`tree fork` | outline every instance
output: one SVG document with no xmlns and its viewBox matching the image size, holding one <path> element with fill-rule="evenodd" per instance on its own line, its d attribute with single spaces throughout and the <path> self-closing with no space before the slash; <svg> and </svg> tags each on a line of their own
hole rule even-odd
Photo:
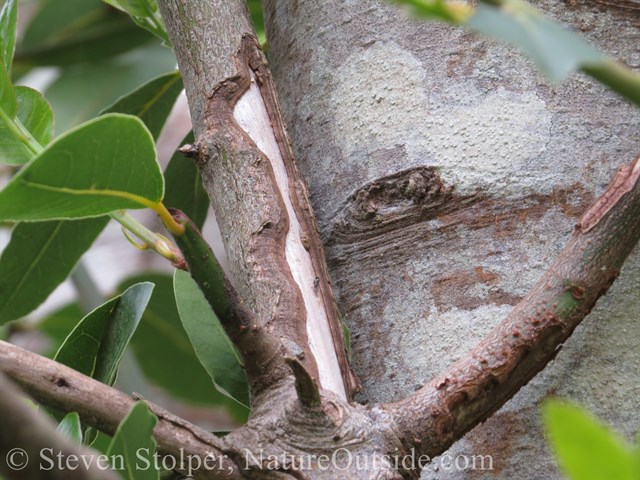
<svg viewBox="0 0 640 480">
<path fill-rule="evenodd" d="M 352 403 L 327 390 L 317 392 L 310 381 L 311 375 L 296 358 L 286 357 L 283 361 L 293 365 L 294 372 L 259 393 L 249 423 L 220 439 L 157 407 L 150 406 L 160 420 L 154 431 L 161 452 L 177 454 L 182 450 L 202 458 L 212 453 L 226 460 L 221 469 L 210 472 L 198 472 L 200 478 L 276 478 L 333 479 L 337 477 L 366 480 L 379 479 L 419 478 L 420 471 L 397 462 L 413 451 L 433 457 L 441 453 L 457 439 L 498 409 L 554 357 L 563 343 L 615 280 L 625 260 L 640 238 L 640 162 L 640 157 L 618 172 L 605 192 L 583 216 L 567 246 L 533 289 L 493 331 L 468 355 L 422 388 L 399 402 L 383 405 L 364 406 Z M 112 434 L 135 402 L 130 397 L 53 361 L 0 341 L 0 369 L 43 405 L 65 411 L 77 411 L 84 422 Z M 355 462 L 347 469 L 331 464 L 335 468 L 315 469 L 294 462 L 306 458 L 334 457 L 337 452 L 368 462 L 364 470 Z"/>
</svg>

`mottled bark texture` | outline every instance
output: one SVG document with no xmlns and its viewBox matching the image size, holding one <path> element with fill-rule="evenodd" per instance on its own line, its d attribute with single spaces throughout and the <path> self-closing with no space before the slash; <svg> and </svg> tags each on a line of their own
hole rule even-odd
<svg viewBox="0 0 640 480">
<path fill-rule="evenodd" d="M 358 399 L 373 402 L 399 400 L 459 360 L 514 308 L 559 253 L 583 213 L 605 187 L 617 168 L 635 158 L 640 147 L 640 116 L 637 110 L 584 76 L 575 76 L 562 85 L 551 86 L 518 51 L 460 29 L 436 23 L 411 21 L 389 6 L 374 0 L 265 1 L 270 59 L 298 162 L 309 187 L 312 202 L 323 237 L 339 305 L 352 334 L 352 363 L 365 388 Z M 453 455 L 493 455 L 495 471 L 426 470 L 422 478 L 462 479 L 485 478 L 560 478 L 543 438 L 538 412 L 540 400 L 551 393 L 576 400 L 632 439 L 638 427 L 640 407 L 640 347 L 640 303 L 637 296 L 640 262 L 636 253 L 625 265 L 618 282 L 567 342 L 554 362 L 485 423 L 475 429 L 449 451 Z M 597 46 L 633 68 L 640 67 L 640 3 L 633 1 L 541 1 L 533 2 L 561 22 L 577 30 Z"/>
</svg>

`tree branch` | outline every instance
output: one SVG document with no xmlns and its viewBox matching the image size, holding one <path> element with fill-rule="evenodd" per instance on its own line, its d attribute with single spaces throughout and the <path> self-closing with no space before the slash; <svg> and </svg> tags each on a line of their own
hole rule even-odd
<svg viewBox="0 0 640 480">
<path fill-rule="evenodd" d="M 340 318 L 330 285 L 324 254 L 309 202 L 306 187 L 297 169 L 285 129 L 269 67 L 257 43 L 245 2 L 241 0 L 196 0 L 188 2 L 165 0 L 159 3 L 184 79 L 193 120 L 196 145 L 188 151 L 195 155 L 220 226 L 233 275 L 231 279 L 243 302 L 256 316 L 252 329 L 257 338 L 263 330 L 282 340 L 285 349 L 271 346 L 254 358 L 245 358 L 249 374 L 254 366 L 260 372 L 262 389 L 275 385 L 292 374 L 285 362 L 286 357 L 297 357 L 320 387 L 348 400 L 358 384 L 349 367 Z M 266 369 L 262 360 L 271 358 L 271 367 Z"/>
<path fill-rule="evenodd" d="M 417 451 L 432 457 L 438 455 L 464 434 L 497 410 L 549 362 L 555 357 L 564 342 L 618 276 L 623 263 L 640 238 L 640 156 L 632 164 L 620 169 L 606 191 L 583 216 L 572 237 L 557 259 L 529 293 L 513 310 L 508 317 L 492 330 L 468 355 L 418 391 L 400 401 L 382 406 L 395 420 L 398 434 L 406 448 L 415 447 Z"/>
<path fill-rule="evenodd" d="M 83 375 L 76 371 L 54 361 L 24 350 L 0 340 L 0 369 L 38 402 L 51 408 L 64 412 L 77 412 L 82 421 L 108 434 L 113 434 L 119 424 L 132 408 L 136 400 L 113 388 Z M 160 454 L 172 456 L 177 459 L 190 455 L 202 460 L 212 454 L 218 462 L 215 470 L 197 472 L 197 478 L 233 479 L 241 478 L 238 468 L 225 454 L 225 443 L 219 438 L 184 420 L 169 413 L 157 406 L 150 404 L 151 411 L 158 417 L 158 422 L 153 432 Z"/>
<path fill-rule="evenodd" d="M 0 428 L 0 472 L 9 478 L 17 480 L 37 480 L 41 479 L 56 480 L 118 480 L 118 476 L 109 470 L 99 468 L 93 463 L 86 468 L 70 469 L 48 469 L 49 461 L 58 458 L 78 458 L 100 455 L 96 451 L 79 446 L 57 432 L 54 423 L 26 403 L 20 391 L 0 372 L 0 410 L 2 414 L 2 428 Z M 43 451 L 45 458 L 41 458 Z"/>
</svg>

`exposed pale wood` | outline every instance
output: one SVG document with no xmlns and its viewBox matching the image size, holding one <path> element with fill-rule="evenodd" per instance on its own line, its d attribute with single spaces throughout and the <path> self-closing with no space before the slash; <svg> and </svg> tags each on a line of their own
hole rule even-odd
<svg viewBox="0 0 640 480">
<path fill-rule="evenodd" d="M 166 0 L 160 4 L 183 73 L 193 119 L 198 163 L 220 226 L 232 272 L 231 280 L 245 304 L 257 315 L 254 327 L 257 336 L 262 329 L 281 339 L 289 355 L 298 357 L 321 387 L 349 400 L 359 384 L 349 368 L 341 321 L 329 282 L 324 254 L 307 196 L 307 191 L 292 154 L 268 65 L 255 39 L 242 1 L 185 2 Z M 282 380 L 284 357 L 270 375 L 261 375 L 260 384 L 266 388 Z M 273 351 L 272 359 L 282 357 L 281 353 Z M 237 15 L 245 15 L 245 20 L 237 20 Z M 194 24 L 199 26 L 194 29 L 184 28 Z M 211 45 L 216 49 L 202 48 Z"/>
</svg>

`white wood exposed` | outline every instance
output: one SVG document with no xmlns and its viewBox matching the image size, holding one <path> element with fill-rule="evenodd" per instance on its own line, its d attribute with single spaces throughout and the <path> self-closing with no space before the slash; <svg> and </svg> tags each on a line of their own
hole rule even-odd
<svg viewBox="0 0 640 480">
<path fill-rule="evenodd" d="M 253 77 L 250 89 L 240 98 L 234 109 L 234 118 L 271 162 L 278 188 L 285 204 L 290 221 L 290 226 L 286 238 L 286 258 L 295 281 L 303 296 L 307 317 L 306 325 L 310 348 L 318 366 L 320 383 L 322 388 L 333 392 L 346 400 L 346 394 L 333 342 L 327 314 L 323 302 L 315 285 L 316 274 L 309 253 L 304 247 L 301 240 L 301 229 L 291 201 L 289 183 L 284 162 L 274 134 L 260 90 Z"/>
</svg>

